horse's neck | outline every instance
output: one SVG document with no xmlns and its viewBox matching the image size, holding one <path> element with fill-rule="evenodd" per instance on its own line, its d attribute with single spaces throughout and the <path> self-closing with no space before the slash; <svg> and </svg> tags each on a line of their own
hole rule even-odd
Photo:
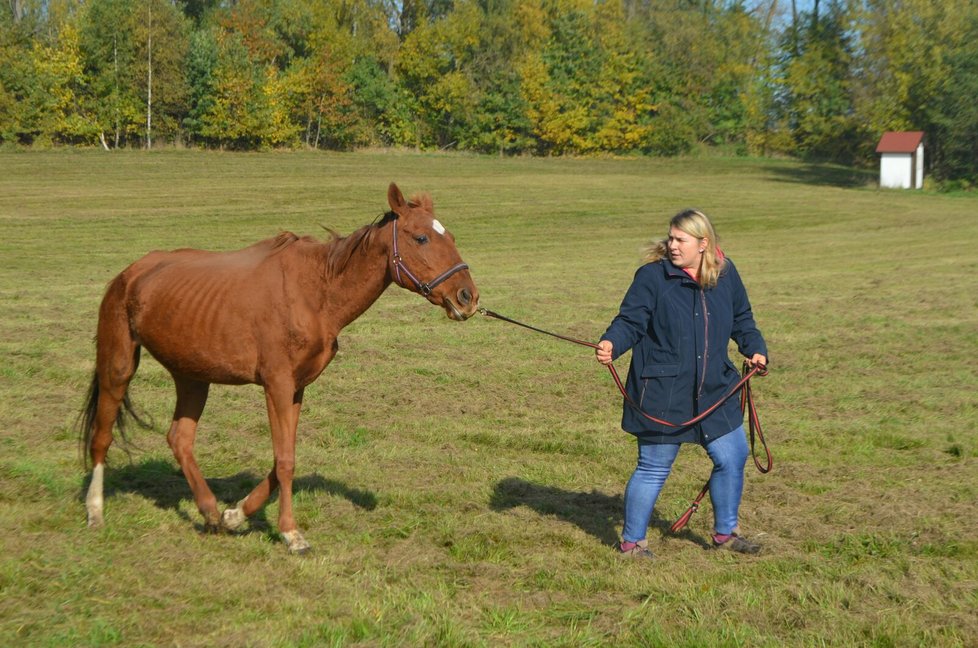
<svg viewBox="0 0 978 648">
<path fill-rule="evenodd" d="M 332 263 L 327 260 L 324 267 L 323 315 L 334 324 L 337 332 L 356 319 L 376 301 L 391 282 L 389 271 L 388 248 L 382 244 L 381 231 L 370 231 L 343 263 Z"/>
</svg>

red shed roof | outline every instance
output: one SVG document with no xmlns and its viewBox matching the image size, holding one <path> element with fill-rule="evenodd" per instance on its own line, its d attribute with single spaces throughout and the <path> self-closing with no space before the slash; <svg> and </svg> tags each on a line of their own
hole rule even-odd
<svg viewBox="0 0 978 648">
<path fill-rule="evenodd" d="M 876 153 L 914 153 L 921 142 L 925 133 L 921 131 L 910 131 L 908 132 L 885 132 L 877 145 Z"/>
</svg>

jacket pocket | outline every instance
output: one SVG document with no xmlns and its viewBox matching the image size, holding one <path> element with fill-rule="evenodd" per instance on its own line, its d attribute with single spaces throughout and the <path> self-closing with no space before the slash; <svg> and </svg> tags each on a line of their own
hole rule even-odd
<svg viewBox="0 0 978 648">
<path fill-rule="evenodd" d="M 655 364 L 643 366 L 641 374 L 642 387 L 638 402 L 642 410 L 660 418 L 666 417 L 672 406 L 673 397 L 680 365 L 676 364 Z"/>
<path fill-rule="evenodd" d="M 674 377 L 678 375 L 679 371 L 679 364 L 647 364 L 642 368 L 641 377 L 644 378 L 667 377 Z"/>
</svg>

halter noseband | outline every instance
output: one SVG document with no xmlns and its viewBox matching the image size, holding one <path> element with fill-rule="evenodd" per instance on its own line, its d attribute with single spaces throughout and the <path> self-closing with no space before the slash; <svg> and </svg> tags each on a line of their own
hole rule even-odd
<svg viewBox="0 0 978 648">
<path fill-rule="evenodd" d="M 459 263 L 445 271 L 430 282 L 422 282 L 408 269 L 398 251 L 397 219 L 393 219 L 393 230 L 392 263 L 394 267 L 396 278 L 396 283 L 402 287 L 406 287 L 401 277 L 402 272 L 412 281 L 419 293 L 426 297 L 430 295 L 433 289 L 438 285 L 446 280 L 455 273 L 470 268 L 466 263 Z"/>
</svg>

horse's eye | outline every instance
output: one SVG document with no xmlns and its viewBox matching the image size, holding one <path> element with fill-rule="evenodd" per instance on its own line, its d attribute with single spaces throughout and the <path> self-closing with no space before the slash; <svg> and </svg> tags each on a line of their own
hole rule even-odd
<svg viewBox="0 0 978 648">
<path fill-rule="evenodd" d="M 425 235 L 420 235 L 415 237 L 416 242 L 419 244 L 423 245 L 428 243 L 429 241 L 428 237 Z"/>
</svg>

